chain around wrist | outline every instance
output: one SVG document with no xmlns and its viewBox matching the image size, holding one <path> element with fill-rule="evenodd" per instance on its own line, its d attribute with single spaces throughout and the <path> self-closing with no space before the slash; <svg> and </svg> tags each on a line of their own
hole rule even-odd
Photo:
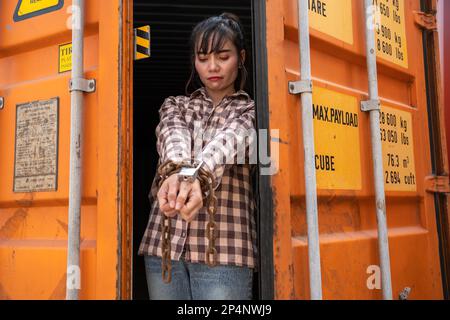
<svg viewBox="0 0 450 320">
<path fill-rule="evenodd" d="M 178 173 L 178 178 L 180 182 L 185 182 L 194 183 L 197 178 L 202 165 L 203 165 L 204 161 L 199 161 L 201 162 L 194 163 L 190 165 L 186 166 L 186 165 L 182 166 L 180 171 Z"/>
</svg>

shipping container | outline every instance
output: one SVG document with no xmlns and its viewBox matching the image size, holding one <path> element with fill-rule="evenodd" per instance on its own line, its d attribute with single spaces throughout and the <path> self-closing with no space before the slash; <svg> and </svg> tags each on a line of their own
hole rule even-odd
<svg viewBox="0 0 450 320">
<path fill-rule="evenodd" d="M 256 101 L 259 136 L 259 170 L 253 178 L 256 201 L 260 267 L 254 282 L 254 299 L 310 299 L 310 291 L 301 106 L 300 95 L 290 93 L 289 82 L 301 80 L 297 0 L 87 0 L 82 12 L 69 0 L 3 0 L 0 7 L 0 299 L 62 299 L 66 298 L 71 127 L 71 91 L 84 90 L 83 125 L 75 147 L 82 162 L 80 259 L 81 283 L 80 299 L 148 299 L 143 259 L 136 254 L 147 222 L 150 206 L 147 195 L 156 170 L 157 159 L 155 129 L 158 122 L 158 109 L 166 96 L 183 94 L 189 71 L 188 37 L 193 26 L 206 17 L 226 11 L 235 13 L 241 18 L 247 35 L 250 80 L 246 89 Z M 443 98 L 440 76 L 438 37 L 435 20 L 436 0 L 374 0 L 377 22 L 374 32 L 377 55 L 379 93 L 381 102 L 380 126 L 390 262 L 393 299 L 448 299 L 450 269 L 448 207 L 446 195 L 449 189 Z M 366 19 L 362 0 L 308 0 L 314 134 L 320 250 L 321 287 L 324 299 L 382 299 L 382 293 L 369 113 L 361 110 L 361 103 L 369 99 L 365 41 Z M 86 83 L 72 76 L 73 28 L 84 11 L 84 79 L 96 81 Z"/>
<path fill-rule="evenodd" d="M 450 50 L 450 22 L 449 18 L 450 12 L 450 2 L 443 0 L 439 0 L 437 3 L 437 15 L 438 25 L 440 54 L 441 60 L 440 59 L 441 67 L 441 77 L 442 75 L 444 93 L 443 95 L 446 120 L 446 135 L 449 136 L 450 134 L 450 92 L 449 88 L 450 82 L 450 58 L 449 54 Z M 448 138 L 447 140 L 447 155 L 449 156 L 450 149 L 448 143 Z"/>
</svg>

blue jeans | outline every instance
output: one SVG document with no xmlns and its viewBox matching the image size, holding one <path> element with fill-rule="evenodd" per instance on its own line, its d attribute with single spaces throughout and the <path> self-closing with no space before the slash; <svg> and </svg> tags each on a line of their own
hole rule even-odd
<svg viewBox="0 0 450 320">
<path fill-rule="evenodd" d="M 252 291 L 253 269 L 244 267 L 218 265 L 214 267 L 209 267 L 205 264 L 187 262 L 182 259 L 179 261 L 172 261 L 172 277 L 171 282 L 167 284 L 162 280 L 161 269 L 161 258 L 153 256 L 145 256 L 146 275 L 150 300 L 252 300 Z"/>
</svg>

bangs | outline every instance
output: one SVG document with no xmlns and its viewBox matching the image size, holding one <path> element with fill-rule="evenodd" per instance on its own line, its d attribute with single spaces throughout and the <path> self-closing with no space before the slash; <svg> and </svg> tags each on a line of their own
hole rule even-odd
<svg viewBox="0 0 450 320">
<path fill-rule="evenodd" d="M 228 40 L 232 41 L 232 35 L 229 29 L 222 24 L 218 24 L 210 27 L 205 28 L 204 32 L 198 35 L 195 42 L 196 46 L 196 53 L 201 53 L 206 54 L 213 53 L 217 53 L 222 50 L 224 46 L 226 41 Z"/>
</svg>

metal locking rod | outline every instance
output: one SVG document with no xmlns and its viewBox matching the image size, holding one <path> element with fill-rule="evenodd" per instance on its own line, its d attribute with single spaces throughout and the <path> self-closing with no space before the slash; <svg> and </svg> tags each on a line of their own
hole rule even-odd
<svg viewBox="0 0 450 320">
<path fill-rule="evenodd" d="M 373 21 L 374 8 L 373 5 L 373 0 L 365 0 L 365 24 L 367 65 L 369 88 L 369 101 L 362 102 L 362 110 L 370 112 L 371 141 L 372 147 L 373 169 L 375 188 L 375 204 L 377 220 L 378 234 L 378 242 L 379 256 L 382 280 L 382 286 L 383 298 L 386 300 L 392 300 L 392 292 L 390 262 L 388 238 L 385 197 L 384 181 L 382 155 L 382 148 L 380 136 L 380 112 L 378 91 L 377 68 L 377 57 L 375 43 L 375 32 L 370 21 Z"/>
<path fill-rule="evenodd" d="M 306 210 L 308 241 L 309 279 L 310 287 L 310 296 L 311 300 L 322 300 L 322 289 L 318 219 L 317 188 L 315 162 L 314 133 L 313 120 L 312 97 L 311 65 L 310 48 L 308 0 L 298 0 L 298 27 L 301 75 L 301 80 L 296 82 L 289 82 L 289 92 L 292 94 L 301 94 L 301 100 L 302 123 L 303 133 L 305 186 Z"/>
</svg>

